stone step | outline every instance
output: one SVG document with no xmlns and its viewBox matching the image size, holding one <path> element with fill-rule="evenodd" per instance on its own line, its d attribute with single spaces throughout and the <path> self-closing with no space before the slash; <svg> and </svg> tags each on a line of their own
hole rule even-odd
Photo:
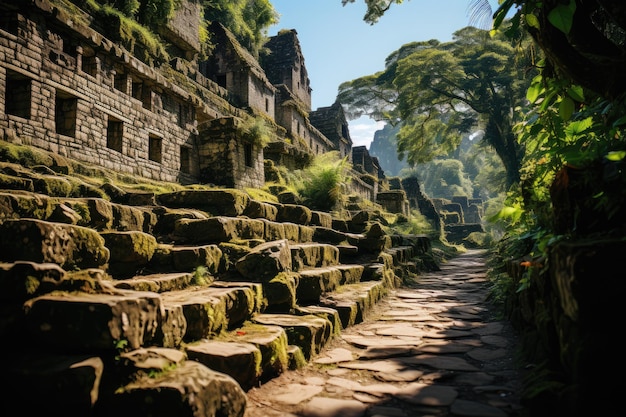
<svg viewBox="0 0 626 417">
<path fill-rule="evenodd" d="M 215 287 L 208 287 L 192 287 L 184 290 L 172 291 L 161 294 L 162 302 L 165 307 L 182 307 L 183 314 L 186 321 L 186 327 L 183 338 L 185 343 L 218 336 L 224 331 L 236 327 L 248 319 L 259 310 L 258 299 L 258 291 L 251 286 Z"/>
<path fill-rule="evenodd" d="M 318 267 L 324 267 L 339 264 L 339 249 L 334 245 L 323 243 L 316 243 L 313 242 L 309 243 L 289 244 L 289 248 L 291 252 L 292 262 L 292 269 L 295 271 L 300 271 L 307 268 Z"/>
<path fill-rule="evenodd" d="M 333 335 L 332 323 L 327 319 L 314 315 L 308 315 L 302 316 L 287 314 L 257 314 L 252 318 L 252 322 L 258 324 L 282 327 L 287 335 L 288 343 L 299 347 L 307 361 L 320 352 Z"/>
<path fill-rule="evenodd" d="M 320 306 L 336 310 L 339 314 L 343 329 L 358 323 L 362 322 L 372 308 L 387 292 L 389 287 L 385 285 L 383 281 L 368 281 L 342 286 L 341 291 L 324 294 L 319 301 Z"/>
<path fill-rule="evenodd" d="M 246 395 L 238 382 L 228 375 L 214 370 L 197 361 L 181 359 L 176 362 L 154 356 L 154 350 L 140 351 L 122 355 L 121 360 L 134 360 L 133 365 L 141 370 L 131 374 L 136 376 L 126 384 L 111 391 L 100 400 L 97 409 L 98 415 L 135 416 L 162 415 L 192 415 L 238 417 L 242 416 L 246 407 Z M 133 355 L 140 357 L 137 361 Z"/>
<path fill-rule="evenodd" d="M 24 302 L 24 325 L 31 340 L 41 348 L 47 348 L 55 351 L 74 352 L 96 351 L 100 350 L 113 351 L 123 341 L 131 350 L 154 344 L 158 328 L 164 322 L 162 297 L 158 293 L 126 290 L 118 290 L 113 293 L 84 293 L 80 292 L 64 293 L 56 292 L 40 296 Z"/>
<path fill-rule="evenodd" d="M 0 260 L 5 262 L 26 261 L 41 263 L 55 263 L 67 270 L 103 267 L 109 260 L 109 250 L 105 245 L 105 239 L 96 231 L 87 227 L 30 219 L 8 219 L 0 224 Z M 16 240 L 19 236 L 19 244 Z"/>
<path fill-rule="evenodd" d="M 68 207 L 84 204 L 95 221 L 93 228 L 33 219 L 7 219 L 0 225 L 11 237 L 25 228 L 30 234 L 31 260 L 0 255 L 0 285 L 10 287 L 0 293 L 6 307 L 2 311 L 17 312 L 0 325 L 1 336 L 19 340 L 27 349 L 34 364 L 51 351 L 65 353 L 70 359 L 59 360 L 61 371 L 42 366 L 33 375 L 31 386 L 40 386 L 36 378 L 73 387 L 71 392 L 58 393 L 58 399 L 73 398 L 68 415 L 88 415 L 94 401 L 102 414 L 122 414 L 149 415 L 157 411 L 188 415 L 190 409 L 206 407 L 210 415 L 237 415 L 246 391 L 291 369 L 301 368 L 346 328 L 361 321 L 387 290 L 400 284 L 393 268 L 406 266 L 423 248 L 423 240 L 386 237 L 381 229 L 349 226 L 345 231 L 336 231 L 330 215 L 290 206 L 251 202 L 238 206 L 238 195 L 219 194 L 236 206 L 215 206 L 211 212 L 202 200 L 203 193 L 193 194 L 199 206 L 139 207 L 124 211 L 124 206 L 92 199 L 67 203 Z M 19 383 L 28 388 L 31 377 L 22 375 Z M 214 393 L 210 404 L 203 404 L 210 390 Z M 168 201 L 185 200 L 179 192 Z M 81 377 L 87 377 L 91 384 L 80 384 Z M 4 238 L 4 247 L 10 248 L 10 238 Z M 68 247 L 66 235 L 76 240 Z M 153 405 L 140 403 L 153 397 Z M 76 258 L 73 264 L 62 256 Z M 215 392 L 224 394 L 216 399 Z"/>
<path fill-rule="evenodd" d="M 246 391 L 281 374 L 288 369 L 296 369 L 297 363 L 301 365 L 306 362 L 300 348 L 290 351 L 288 343 L 287 333 L 283 327 L 275 325 L 267 325 L 256 323 L 248 322 L 236 329 L 225 333 L 218 339 L 202 340 L 186 345 L 185 350 L 190 359 L 196 360 L 217 371 L 225 373 L 234 378 L 241 386 Z"/>
</svg>

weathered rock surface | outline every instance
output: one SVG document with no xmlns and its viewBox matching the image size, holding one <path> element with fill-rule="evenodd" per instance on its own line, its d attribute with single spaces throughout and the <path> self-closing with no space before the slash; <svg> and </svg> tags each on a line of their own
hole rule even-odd
<svg viewBox="0 0 626 417">
<path fill-rule="evenodd" d="M 391 289 L 400 286 L 402 271 L 417 270 L 421 256 L 430 257 L 430 245 L 427 236 L 407 236 L 400 245 L 362 213 L 360 223 L 352 228 L 350 221 L 334 222 L 330 215 L 293 204 L 259 203 L 235 190 L 192 191 L 133 197 L 109 185 L 112 201 L 94 197 L 69 199 L 23 191 L 4 191 L 0 196 L 0 337 L 14 342 L 1 348 L 13 358 L 8 367 L 14 386 L 2 392 L 0 400 L 7 409 L 17 407 L 27 413 L 70 416 L 151 415 L 243 416 L 247 407 L 247 392 L 291 370 L 302 368 L 348 327 L 360 322 Z M 38 404 L 26 399 L 33 388 L 46 393 L 37 394 Z M 332 229 L 333 224 L 345 225 L 346 231 Z M 348 232 L 349 228 L 362 230 L 364 234 Z"/>
</svg>

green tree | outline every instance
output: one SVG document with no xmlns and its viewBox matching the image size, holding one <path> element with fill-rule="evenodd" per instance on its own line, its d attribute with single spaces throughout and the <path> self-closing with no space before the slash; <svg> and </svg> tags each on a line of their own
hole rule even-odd
<svg viewBox="0 0 626 417">
<path fill-rule="evenodd" d="M 267 31 L 270 26 L 278 22 L 278 15 L 269 0 L 203 0 L 204 12 L 204 16 L 207 21 L 218 21 L 231 31 L 238 41 L 254 56 L 258 58 L 261 50 L 267 39 Z"/>
<path fill-rule="evenodd" d="M 386 120 L 393 124 L 399 123 L 401 127 L 398 136 L 398 153 L 412 165 L 429 161 L 436 157 L 448 154 L 459 145 L 463 136 L 480 125 L 485 132 L 483 140 L 495 150 L 505 167 L 508 186 L 518 182 L 523 149 L 517 141 L 512 129 L 518 114 L 514 109 L 525 105 L 525 91 L 530 81 L 532 56 L 518 54 L 515 48 L 519 39 L 512 41 L 503 36 L 489 36 L 489 31 L 468 27 L 454 33 L 453 41 L 444 43 L 435 40 L 406 44 L 387 58 L 385 70 L 373 75 L 340 84 L 338 100 L 347 107 L 346 113 L 350 118 L 366 115 L 377 120 Z"/>
</svg>

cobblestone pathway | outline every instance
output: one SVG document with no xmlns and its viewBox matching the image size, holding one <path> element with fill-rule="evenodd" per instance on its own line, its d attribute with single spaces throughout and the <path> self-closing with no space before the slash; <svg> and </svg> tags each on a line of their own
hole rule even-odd
<svg viewBox="0 0 626 417">
<path fill-rule="evenodd" d="M 248 405 L 245 417 L 299 416 L 310 417 L 371 417 L 456 416 L 497 417 L 524 416 L 524 409 L 520 406 L 521 376 L 514 360 L 515 334 L 508 322 L 498 320 L 486 299 L 488 292 L 484 251 L 471 250 L 442 265 L 441 271 L 421 274 L 415 283 L 392 291 L 371 313 L 364 322 L 346 329 L 303 369 L 287 372 L 263 385 L 248 392 Z"/>
</svg>

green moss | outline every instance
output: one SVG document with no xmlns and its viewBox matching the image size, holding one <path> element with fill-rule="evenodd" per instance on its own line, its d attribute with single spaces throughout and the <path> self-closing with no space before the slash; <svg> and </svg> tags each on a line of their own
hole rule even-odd
<svg viewBox="0 0 626 417">
<path fill-rule="evenodd" d="M 34 183 L 35 191 L 41 193 L 51 196 L 66 197 L 71 195 L 73 191 L 73 187 L 72 182 L 64 178 L 50 175 L 43 175 L 35 178 Z"/>
<path fill-rule="evenodd" d="M 108 262 L 110 254 L 108 249 L 105 246 L 104 238 L 96 231 L 87 227 L 75 226 L 71 226 L 70 232 L 75 249 L 71 257 L 68 257 L 65 269 L 97 268 L 102 266 Z"/>
<path fill-rule="evenodd" d="M 194 269 L 191 283 L 192 285 L 203 286 L 207 286 L 213 281 L 209 273 L 207 268 L 203 266 L 199 266 Z"/>
<path fill-rule="evenodd" d="M 82 226 L 86 226 L 90 225 L 91 217 L 88 205 L 84 202 L 76 201 L 69 201 L 65 203 L 76 212 L 82 219 L 77 223 Z"/>
<path fill-rule="evenodd" d="M 299 347 L 295 346 L 290 350 L 289 355 L 289 370 L 295 370 L 300 369 L 307 365 L 307 361 L 302 351 Z"/>
<path fill-rule="evenodd" d="M 37 165 L 52 166 L 54 161 L 52 157 L 46 152 L 33 147 L 23 145 L 19 145 L 6 142 L 0 140 L 0 161 L 11 162 L 28 167 L 32 167 Z"/>
<path fill-rule="evenodd" d="M 33 183 L 31 179 L 18 177 L 4 174 L 0 173 L 0 186 L 2 189 L 13 190 L 17 190 L 34 191 L 34 187 Z"/>
<path fill-rule="evenodd" d="M 25 278 L 24 285 L 25 293 L 29 295 L 34 295 L 37 291 L 40 286 L 40 281 L 37 277 L 31 276 L 30 275 Z"/>
<path fill-rule="evenodd" d="M 244 191 L 253 199 L 258 201 L 267 202 L 272 202 L 277 203 L 278 201 L 277 197 L 269 192 L 265 190 L 256 188 L 245 188 Z"/>
</svg>

